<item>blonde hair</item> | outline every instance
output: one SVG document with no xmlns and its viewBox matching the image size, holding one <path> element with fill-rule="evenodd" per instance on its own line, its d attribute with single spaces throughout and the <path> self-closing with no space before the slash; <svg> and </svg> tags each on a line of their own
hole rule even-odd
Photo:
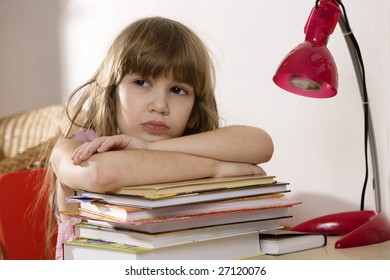
<svg viewBox="0 0 390 280">
<path fill-rule="evenodd" d="M 214 67 L 207 48 L 201 40 L 192 30 L 180 23 L 169 19 L 158 17 L 151 17 L 138 20 L 127 27 L 117 36 L 109 50 L 106 57 L 91 80 L 73 92 L 68 101 L 67 112 L 72 125 L 75 126 L 94 129 L 99 136 L 113 135 L 117 133 L 115 92 L 118 85 L 125 75 L 132 73 L 155 77 L 172 74 L 175 79 L 185 82 L 193 86 L 196 95 L 193 109 L 184 135 L 198 133 L 215 129 L 219 127 L 219 118 L 214 94 L 215 78 Z M 79 115 L 88 102 L 88 108 L 83 116 Z"/>
<path fill-rule="evenodd" d="M 64 110 L 69 120 L 69 126 L 62 134 L 55 138 L 55 142 L 64 137 L 70 137 L 72 133 L 80 128 L 92 128 L 98 136 L 108 136 L 117 134 L 118 130 L 116 118 L 116 108 L 115 95 L 117 87 L 126 74 L 136 73 L 146 77 L 150 76 L 155 77 L 172 75 L 176 79 L 187 83 L 194 87 L 195 97 L 195 102 L 186 128 L 183 135 L 193 134 L 213 130 L 219 127 L 220 121 L 214 94 L 215 82 L 215 76 L 214 67 L 208 50 L 202 41 L 191 29 L 176 21 L 160 17 L 151 17 L 138 20 L 126 27 L 116 38 L 112 44 L 105 58 L 91 79 L 79 87 L 69 96 Z M 45 197 L 46 192 L 51 192 L 51 201 L 48 210 L 48 229 L 46 249 L 50 258 L 53 252 L 50 248 L 52 244 L 52 237 L 56 229 L 56 225 L 54 213 L 55 201 L 55 175 L 48 164 L 47 178 L 49 189 L 41 189 L 41 197 Z"/>
</svg>

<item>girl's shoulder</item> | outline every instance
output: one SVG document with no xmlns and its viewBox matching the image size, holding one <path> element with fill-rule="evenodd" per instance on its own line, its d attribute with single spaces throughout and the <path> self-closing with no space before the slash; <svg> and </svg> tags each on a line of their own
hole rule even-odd
<svg viewBox="0 0 390 280">
<path fill-rule="evenodd" d="M 96 132 L 92 129 L 87 129 L 83 128 L 79 130 L 72 135 L 71 139 L 77 140 L 81 140 L 86 142 L 90 142 L 96 139 Z"/>
</svg>

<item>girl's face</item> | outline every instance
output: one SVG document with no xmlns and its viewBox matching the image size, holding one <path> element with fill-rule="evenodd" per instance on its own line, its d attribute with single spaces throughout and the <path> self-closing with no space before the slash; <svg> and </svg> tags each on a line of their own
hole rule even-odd
<svg viewBox="0 0 390 280">
<path fill-rule="evenodd" d="M 118 86 L 116 94 L 116 105 L 117 111 L 116 116 L 118 125 L 120 132 L 150 142 L 181 136 L 186 128 L 194 104 L 195 96 L 193 87 L 183 82 L 177 81 L 171 75 L 168 77 L 162 76 L 157 78 L 147 77 L 143 77 L 138 74 L 129 74 L 124 77 Z"/>
</svg>

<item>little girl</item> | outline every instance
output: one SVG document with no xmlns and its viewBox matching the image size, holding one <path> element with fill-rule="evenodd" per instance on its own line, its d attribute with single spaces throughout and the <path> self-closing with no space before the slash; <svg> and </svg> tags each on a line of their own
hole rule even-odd
<svg viewBox="0 0 390 280">
<path fill-rule="evenodd" d="M 273 152 L 273 145 L 270 136 L 262 129 L 246 126 L 229 126 L 219 128 L 219 119 L 214 94 L 214 68 L 206 47 L 196 34 L 186 26 L 175 21 L 159 17 L 140 19 L 125 28 L 114 41 L 106 57 L 91 80 L 76 90 L 69 98 L 66 111 L 70 121 L 69 128 L 53 149 L 50 161 L 51 167 L 55 175 L 56 183 L 53 187 L 58 224 L 57 258 L 61 259 L 62 243 L 72 237 L 72 226 L 76 221 L 58 213 L 62 210 L 73 210 L 78 205 L 65 203 L 65 198 L 73 194 L 75 189 L 83 189 L 96 192 L 107 192 L 123 186 L 158 183 L 199 178 L 259 174 L 265 173 L 257 164 L 270 160 Z"/>
</svg>

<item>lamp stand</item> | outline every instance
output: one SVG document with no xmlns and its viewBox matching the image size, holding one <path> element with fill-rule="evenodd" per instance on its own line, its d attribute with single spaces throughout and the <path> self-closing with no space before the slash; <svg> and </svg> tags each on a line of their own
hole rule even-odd
<svg viewBox="0 0 390 280">
<path fill-rule="evenodd" d="M 370 147 L 371 162 L 372 166 L 373 176 L 373 186 L 375 197 L 375 201 L 376 211 L 381 211 L 381 205 L 380 180 L 379 173 L 377 152 L 375 135 L 374 133 L 372 117 L 369 103 L 362 105 L 367 106 L 368 130 L 368 135 Z M 350 36 L 348 36 L 348 32 L 345 20 L 343 16 L 340 16 L 339 21 L 339 25 L 343 33 L 343 34 L 347 34 L 344 37 L 347 44 L 354 68 L 357 80 L 362 101 L 365 103 L 364 90 L 364 86 L 362 72 L 359 65 L 358 60 L 357 54 L 354 48 L 353 43 Z"/>
<path fill-rule="evenodd" d="M 335 248 L 345 248 L 361 246 L 378 243 L 385 241 L 390 240 L 390 224 L 387 218 L 381 211 L 380 188 L 380 182 L 376 144 L 371 113 L 368 103 L 362 105 L 367 106 L 368 138 L 370 146 L 370 151 L 373 174 L 373 185 L 375 196 L 375 201 L 376 211 L 367 211 L 363 210 L 359 211 L 344 212 L 327 215 L 310 220 L 291 228 L 291 230 L 298 231 L 329 234 L 346 234 L 335 243 Z M 338 23 L 342 31 L 347 36 L 344 36 L 350 53 L 358 82 L 359 89 L 362 96 L 363 103 L 366 103 L 364 95 L 364 88 L 365 86 L 362 72 L 358 60 L 357 54 L 350 36 L 349 36 L 344 17 L 340 16 Z"/>
</svg>

